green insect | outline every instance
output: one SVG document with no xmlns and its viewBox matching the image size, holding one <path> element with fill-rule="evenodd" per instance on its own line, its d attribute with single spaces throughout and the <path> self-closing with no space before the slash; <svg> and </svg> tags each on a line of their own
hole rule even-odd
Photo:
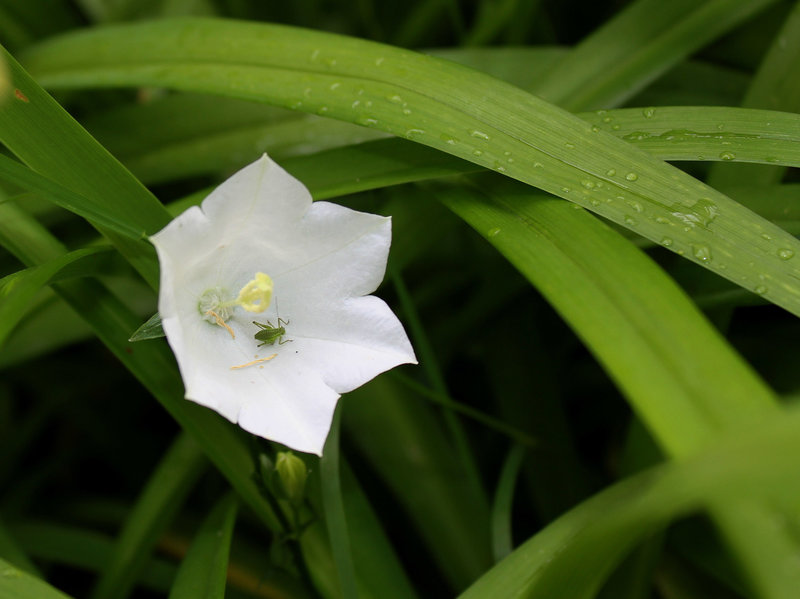
<svg viewBox="0 0 800 599">
<path fill-rule="evenodd" d="M 280 346 L 293 340 L 284 340 L 283 338 L 286 333 L 285 325 L 289 325 L 289 321 L 285 321 L 278 316 L 278 326 L 273 326 L 270 321 L 265 324 L 255 321 L 251 321 L 261 329 L 254 334 L 254 338 L 262 342 L 257 346 L 270 345 L 274 345 L 276 340 Z"/>
</svg>

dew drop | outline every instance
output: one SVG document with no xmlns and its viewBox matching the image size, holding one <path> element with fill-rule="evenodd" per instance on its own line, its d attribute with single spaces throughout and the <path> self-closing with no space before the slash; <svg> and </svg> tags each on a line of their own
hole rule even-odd
<svg viewBox="0 0 800 599">
<path fill-rule="evenodd" d="M 404 115 L 408 115 L 412 114 L 412 112 L 411 110 L 407 108 L 403 108 L 402 111 L 402 112 Z"/>
<path fill-rule="evenodd" d="M 372 117 L 364 117 L 357 119 L 357 123 L 366 126 L 374 126 L 378 124 L 378 120 Z"/>
<path fill-rule="evenodd" d="M 481 156 L 483 153 L 484 152 L 478 149 L 474 149 L 472 153 L 476 156 Z"/>
<path fill-rule="evenodd" d="M 385 59 L 384 57 L 380 57 L 375 60 L 375 65 L 377 66 L 381 66 Z"/>
<path fill-rule="evenodd" d="M 707 246 L 700 244 L 696 245 L 692 245 L 692 251 L 695 258 L 701 262 L 706 263 L 711 261 L 711 250 Z"/>
<path fill-rule="evenodd" d="M 699 225 L 707 229 L 719 214 L 719 208 L 713 201 L 707 198 L 701 198 L 689 206 L 688 212 L 683 205 L 677 204 L 672 206 L 673 210 L 672 215 L 680 220 L 689 227 L 684 230 L 688 230 Z"/>
<path fill-rule="evenodd" d="M 673 241 L 670 237 L 665 237 L 661 239 L 661 244 L 665 247 L 669 247 L 673 245 Z"/>
<path fill-rule="evenodd" d="M 606 175 L 610 177 L 616 175 L 616 170 L 612 168 L 606 171 Z"/>
<path fill-rule="evenodd" d="M 393 95 L 389 97 L 388 96 L 389 101 L 396 104 L 400 104 L 403 102 L 402 98 L 398 95 Z"/>
<path fill-rule="evenodd" d="M 644 210 L 642 205 L 638 202 L 634 200 L 628 200 L 626 203 L 637 212 L 640 213 Z"/>
<path fill-rule="evenodd" d="M 767 293 L 768 289 L 765 285 L 758 285 L 754 290 L 755 293 L 759 295 L 763 295 Z"/>
<path fill-rule="evenodd" d="M 583 187 L 590 190 L 594 188 L 595 188 L 596 184 L 593 181 L 589 180 L 583 180 L 581 183 Z"/>
<path fill-rule="evenodd" d="M 726 151 L 719 154 L 719 158 L 724 161 L 729 161 L 733 160 L 737 157 L 736 156 L 733 152 Z"/>
<path fill-rule="evenodd" d="M 446 134 L 440 134 L 440 139 L 449 145 L 454 145 L 456 142 L 455 138 L 452 137 Z"/>
<path fill-rule="evenodd" d="M 405 133 L 405 138 L 410 139 L 415 136 L 420 136 L 426 134 L 425 130 L 413 128 L 412 129 L 408 129 Z"/>
<path fill-rule="evenodd" d="M 764 239 L 768 241 L 771 241 L 773 237 L 766 233 L 762 233 L 761 236 Z"/>
<path fill-rule="evenodd" d="M 360 104 L 360 100 L 356 100 L 351 104 L 351 108 L 353 109 L 356 109 Z"/>
<path fill-rule="evenodd" d="M 322 115 L 328 112 L 329 111 L 329 107 L 325 106 L 321 106 L 317 111 L 317 114 Z"/>
<path fill-rule="evenodd" d="M 625 179 L 632 182 L 638 180 L 638 176 L 635 172 L 630 172 L 625 175 Z"/>
<path fill-rule="evenodd" d="M 623 136 L 623 139 L 627 141 L 643 141 L 647 140 L 653 136 L 650 133 L 642 131 L 635 131 L 630 133 Z"/>
<path fill-rule="evenodd" d="M 632 216 L 628 215 L 627 214 L 624 218 L 625 225 L 626 224 L 630 226 L 634 226 L 638 223 L 637 222 Z"/>
<path fill-rule="evenodd" d="M 500 233 L 501 229 L 497 227 L 490 229 L 486 234 L 490 237 L 494 237 Z"/>
<path fill-rule="evenodd" d="M 575 147 L 574 143 L 566 142 L 565 145 L 566 148 L 570 149 L 574 149 Z"/>
<path fill-rule="evenodd" d="M 333 82 L 329 87 L 329 89 L 333 91 L 337 89 L 341 86 L 341 83 L 339 82 Z"/>
<path fill-rule="evenodd" d="M 491 140 L 490 139 L 489 135 L 483 132 L 476 130 L 472 130 L 470 133 L 471 136 L 475 138 L 481 139 L 487 141 Z"/>
<path fill-rule="evenodd" d="M 670 220 L 665 217 L 661 216 L 657 217 L 656 217 L 655 221 L 660 224 L 671 224 Z"/>
<path fill-rule="evenodd" d="M 783 248 L 778 250 L 777 254 L 779 258 L 783 260 L 787 260 L 791 259 L 794 255 L 794 251 L 790 249 L 786 248 Z"/>
<path fill-rule="evenodd" d="M 644 108 L 642 112 L 645 118 L 651 118 L 655 115 L 656 109 L 653 107 Z"/>
<path fill-rule="evenodd" d="M 594 198 L 590 200 L 590 204 L 595 207 L 600 205 L 601 203 L 601 201 L 596 198 Z"/>
<path fill-rule="evenodd" d="M 602 119 L 604 123 L 610 123 L 613 119 L 612 117 L 608 116 L 607 116 Z"/>
<path fill-rule="evenodd" d="M 543 164 L 539 162 L 534 162 L 533 166 L 535 167 L 533 168 L 542 168 L 543 166 Z"/>
</svg>

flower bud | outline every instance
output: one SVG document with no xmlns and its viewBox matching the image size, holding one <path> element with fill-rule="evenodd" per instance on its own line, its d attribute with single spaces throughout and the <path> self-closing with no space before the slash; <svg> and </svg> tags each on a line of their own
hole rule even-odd
<svg viewBox="0 0 800 599">
<path fill-rule="evenodd" d="M 301 459 L 291 452 L 279 452 L 276 457 L 275 469 L 278 475 L 282 489 L 289 501 L 296 503 L 302 500 L 304 493 L 308 472 L 306 465 Z"/>
</svg>

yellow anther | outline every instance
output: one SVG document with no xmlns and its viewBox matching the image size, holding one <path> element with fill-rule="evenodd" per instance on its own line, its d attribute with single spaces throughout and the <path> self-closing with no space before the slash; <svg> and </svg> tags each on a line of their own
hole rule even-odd
<svg viewBox="0 0 800 599">
<path fill-rule="evenodd" d="M 271 360 L 277 356 L 277 353 L 273 353 L 272 355 L 262 358 L 258 359 L 239 365 L 230 367 L 231 370 L 241 369 L 247 367 L 265 362 Z"/>
<path fill-rule="evenodd" d="M 233 340 L 235 338 L 235 334 L 233 330 L 223 319 L 219 314 L 212 310 L 208 310 L 205 314 L 211 316 L 215 319 L 216 324 L 226 329 L 230 334 Z"/>
<path fill-rule="evenodd" d="M 253 280 L 247 283 L 240 291 L 236 303 L 247 311 L 258 313 L 265 311 L 268 307 L 271 301 L 273 289 L 273 282 L 270 276 L 264 273 L 258 272 Z"/>
</svg>

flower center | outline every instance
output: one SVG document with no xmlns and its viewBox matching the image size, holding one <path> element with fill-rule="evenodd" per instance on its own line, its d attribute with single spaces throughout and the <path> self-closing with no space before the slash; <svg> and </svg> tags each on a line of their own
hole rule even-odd
<svg viewBox="0 0 800 599">
<path fill-rule="evenodd" d="M 220 287 L 210 288 L 202 293 L 198 302 L 198 310 L 202 318 L 211 324 L 219 324 L 220 319 L 223 323 L 231 318 L 234 309 L 238 306 L 249 312 L 259 313 L 264 311 L 268 308 L 272 298 L 273 282 L 270 276 L 261 272 L 257 272 L 252 280 L 242 287 L 237 297 L 233 298 L 227 289 Z"/>
</svg>

